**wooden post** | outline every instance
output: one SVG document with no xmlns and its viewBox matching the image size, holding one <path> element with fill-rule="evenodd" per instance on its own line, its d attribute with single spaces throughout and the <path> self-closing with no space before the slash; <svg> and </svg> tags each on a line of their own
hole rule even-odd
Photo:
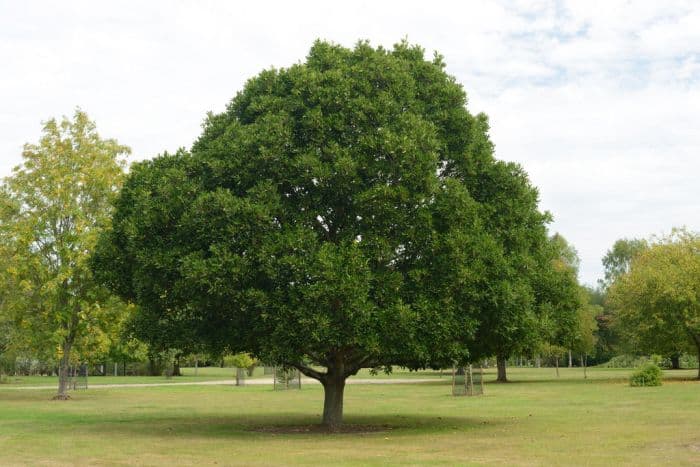
<svg viewBox="0 0 700 467">
<path fill-rule="evenodd" d="M 474 390 L 473 379 L 472 366 L 473 365 L 469 364 L 468 371 L 469 384 L 468 388 L 469 392 L 469 395 L 472 396 L 474 395 Z"/>
<path fill-rule="evenodd" d="M 483 367 L 480 366 L 479 368 L 480 380 L 480 393 L 483 394 L 484 394 L 484 374 Z"/>
</svg>

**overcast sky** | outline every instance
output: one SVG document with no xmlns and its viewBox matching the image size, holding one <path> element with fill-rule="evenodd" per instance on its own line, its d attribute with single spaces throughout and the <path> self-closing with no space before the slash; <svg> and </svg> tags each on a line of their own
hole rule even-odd
<svg viewBox="0 0 700 467">
<path fill-rule="evenodd" d="M 184 2 L 164 1 L 79 2 L 67 0 L 49 2 L 0 0 L 0 176 L 7 176 L 20 159 L 22 145 L 39 139 L 42 120 L 71 114 L 78 105 L 94 119 L 102 136 L 115 138 L 133 148 L 132 161 L 192 145 L 207 110 L 220 111 L 249 78 L 270 66 L 283 67 L 302 60 L 316 37 L 351 46 L 359 39 L 367 39 L 374 45 L 390 46 L 403 37 L 444 55 L 449 71 L 466 87 L 470 111 L 489 114 L 497 158 L 522 163 L 541 193 L 541 207 L 555 215 L 551 230 L 560 232 L 576 247 L 581 258 L 580 280 L 593 285 L 602 275 L 601 257 L 616 239 L 662 233 L 682 224 L 699 231 L 700 157 L 700 1 L 516 1 L 512 2 L 376 1 L 333 2 L 329 1 Z"/>
</svg>

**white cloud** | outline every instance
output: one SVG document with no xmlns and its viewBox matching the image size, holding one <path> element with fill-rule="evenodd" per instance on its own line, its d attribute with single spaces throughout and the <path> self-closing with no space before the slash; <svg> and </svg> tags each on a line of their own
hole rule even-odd
<svg viewBox="0 0 700 467">
<path fill-rule="evenodd" d="M 362 38 L 387 47 L 405 36 L 432 52 L 435 48 L 443 54 L 450 70 L 465 86 L 472 110 L 489 114 L 498 157 L 522 163 L 541 192 L 542 206 L 555 214 L 554 227 L 574 243 L 582 256 L 581 279 L 592 284 L 601 275 L 600 258 L 617 237 L 644 236 L 682 224 L 700 230 L 697 211 L 700 136 L 696 128 L 700 110 L 700 5 L 691 1 L 515 1 L 511 2 L 407 1 L 337 3 L 324 1 L 196 2 L 123 2 L 106 4 L 84 1 L 18 3 L 0 0 L 0 175 L 7 175 L 18 161 L 23 143 L 37 140 L 42 119 L 71 113 L 79 105 L 97 121 L 100 132 L 133 147 L 135 160 L 193 143 L 207 110 L 220 111 L 247 79 L 268 66 L 285 66 L 303 59 L 315 37 L 350 45 Z"/>
</svg>

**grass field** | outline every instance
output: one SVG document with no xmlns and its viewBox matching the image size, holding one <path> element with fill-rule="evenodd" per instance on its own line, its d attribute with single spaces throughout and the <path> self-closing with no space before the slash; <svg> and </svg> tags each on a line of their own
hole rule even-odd
<svg viewBox="0 0 700 467">
<path fill-rule="evenodd" d="M 300 391 L 275 392 L 266 386 L 175 386 L 103 389 L 73 392 L 73 400 L 66 402 L 49 401 L 54 389 L 27 391 L 12 385 L 0 385 L 0 465 L 67 465 L 71 464 L 110 465 L 195 465 L 287 465 L 291 464 L 342 465 L 416 464 L 597 465 L 700 465 L 700 382 L 689 380 L 696 374 L 695 370 L 667 372 L 665 385 L 657 388 L 630 388 L 626 382 L 629 370 L 589 369 L 589 379 L 583 380 L 580 369 L 562 369 L 558 380 L 551 369 L 509 369 L 510 384 L 487 384 L 485 396 L 471 398 L 450 396 L 449 378 L 436 376 L 434 383 L 398 385 L 353 385 L 346 387 L 345 422 L 372 428 L 351 434 L 324 434 L 306 430 L 319 421 L 322 399 L 321 387 L 308 385 Z"/>
</svg>

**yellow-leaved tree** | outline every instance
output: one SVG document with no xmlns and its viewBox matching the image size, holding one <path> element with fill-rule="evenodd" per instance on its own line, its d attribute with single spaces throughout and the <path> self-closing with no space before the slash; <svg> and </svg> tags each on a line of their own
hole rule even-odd
<svg viewBox="0 0 700 467">
<path fill-rule="evenodd" d="M 644 352 L 671 355 L 686 351 L 695 351 L 700 358 L 700 234 L 684 229 L 674 229 L 670 235 L 651 242 L 648 247 L 635 256 L 628 271 L 618 277 L 609 289 L 609 300 L 614 310 L 615 324 L 622 337 L 633 349 Z"/>
<path fill-rule="evenodd" d="M 121 309 L 107 291 L 94 281 L 88 262 L 99 233 L 110 221 L 112 201 L 122 183 L 125 157 L 131 150 L 112 139 L 102 139 L 96 131 L 95 124 L 78 108 L 71 120 L 65 117 L 60 121 L 52 119 L 44 123 L 42 136 L 37 144 L 26 144 L 22 153 L 23 161 L 4 182 L 2 188 L 3 207 L 0 220 L 0 235 L 8 264 L 3 279 L 17 285 L 17 292 L 5 306 L 6 313 L 11 313 L 24 332 L 24 337 L 37 354 L 52 352 L 59 361 L 59 381 L 57 399 L 66 399 L 71 353 L 77 345 L 99 342 L 99 332 Z"/>
</svg>

